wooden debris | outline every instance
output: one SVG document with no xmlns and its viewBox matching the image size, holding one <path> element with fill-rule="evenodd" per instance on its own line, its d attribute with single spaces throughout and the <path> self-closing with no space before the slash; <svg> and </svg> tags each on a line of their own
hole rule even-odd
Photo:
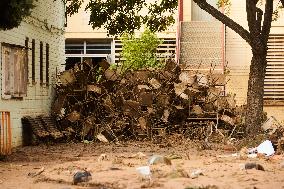
<svg viewBox="0 0 284 189">
<path fill-rule="evenodd" d="M 234 96 L 224 96 L 223 89 L 221 85 L 225 83 L 225 76 L 218 74 L 203 74 L 184 71 L 173 61 L 171 60 L 166 63 L 165 69 L 149 70 L 128 71 L 121 75 L 118 70 L 110 69 L 110 64 L 104 61 L 99 63 L 100 69 L 93 65 L 84 63 L 83 66 L 77 65 L 74 69 L 63 73 L 59 78 L 67 78 L 65 83 L 58 84 L 56 90 L 57 93 L 55 101 L 60 103 L 60 105 L 54 104 L 53 112 L 62 123 L 66 123 L 80 138 L 97 139 L 104 142 L 132 139 L 137 139 L 141 136 L 145 136 L 150 138 L 156 135 L 163 137 L 169 133 L 179 133 L 191 138 L 203 139 L 208 137 L 208 128 L 214 129 L 219 132 L 228 130 L 227 124 L 232 125 L 237 124 L 242 112 L 236 112 Z M 63 108 L 65 113 L 60 113 Z M 228 129 L 233 130 L 233 127 Z"/>
</svg>

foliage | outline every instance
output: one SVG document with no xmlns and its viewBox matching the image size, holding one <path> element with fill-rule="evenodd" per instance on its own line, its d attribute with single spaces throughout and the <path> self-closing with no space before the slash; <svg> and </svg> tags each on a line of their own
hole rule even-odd
<svg viewBox="0 0 284 189">
<path fill-rule="evenodd" d="M 224 14 L 229 15 L 230 13 L 231 5 L 232 5 L 230 0 L 218 0 L 217 3 L 218 8 L 222 8 L 224 13 Z"/>
<path fill-rule="evenodd" d="M 279 13 L 281 10 L 282 8 L 283 10 L 284 6 L 282 5 L 278 6 L 277 6 L 273 13 L 273 14 L 272 20 L 274 21 L 278 20 L 280 16 Z"/>
<path fill-rule="evenodd" d="M 217 7 L 219 8 L 223 8 L 223 11 L 225 15 L 229 15 L 230 14 L 230 10 L 232 5 L 231 0 L 217 0 Z M 279 12 L 284 8 L 283 5 L 280 5 L 281 1 L 277 1 L 279 2 L 278 3 L 276 6 L 275 10 L 273 12 L 273 16 L 272 21 L 276 21 L 279 17 Z M 264 5 L 264 0 L 258 0 L 257 2 L 257 6 L 260 7 Z M 282 0 L 283 3 L 284 1 L 284 0 Z"/>
<path fill-rule="evenodd" d="M 175 22 L 174 16 L 174 12 L 177 8 L 178 2 L 177 0 L 160 0 L 153 3 L 146 3 L 146 0 L 109 0 L 105 1 L 101 0 L 93 0 L 89 1 L 85 8 L 86 11 L 90 11 L 90 19 L 89 24 L 94 28 L 99 28 L 104 27 L 108 31 L 110 35 L 121 34 L 126 31 L 132 33 L 136 30 L 139 30 L 144 23 L 151 31 L 162 31 Z M 84 0 L 69 0 L 67 4 L 66 13 L 70 16 L 78 12 L 78 10 L 83 4 Z M 147 14 L 143 14 L 146 10 Z"/>
<path fill-rule="evenodd" d="M 130 69 L 131 70 L 135 70 L 143 68 L 154 68 L 161 67 L 164 65 L 157 60 L 156 52 L 157 48 L 162 42 L 157 36 L 148 29 L 142 33 L 142 34 L 140 38 L 135 38 L 135 36 L 128 33 L 124 33 L 121 38 L 123 46 L 122 47 L 122 51 L 121 55 L 124 60 L 122 63 L 122 72 L 123 72 Z"/>
<path fill-rule="evenodd" d="M 6 30 L 14 28 L 19 26 L 23 18 L 30 15 L 31 13 L 31 11 L 34 6 L 33 4 L 34 0 L 1 0 L 0 3 L 0 30 Z"/>
</svg>

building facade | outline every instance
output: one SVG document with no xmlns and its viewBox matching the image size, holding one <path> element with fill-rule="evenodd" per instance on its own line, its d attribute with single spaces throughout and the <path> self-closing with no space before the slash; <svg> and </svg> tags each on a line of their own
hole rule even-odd
<svg viewBox="0 0 284 189">
<path fill-rule="evenodd" d="M 120 61 L 120 53 L 122 49 L 122 45 L 120 40 L 112 36 L 108 36 L 106 30 L 102 28 L 98 29 L 93 29 L 89 24 L 88 26 L 90 13 L 84 10 L 84 8 L 89 1 L 85 1 L 78 13 L 68 18 L 65 37 L 66 37 L 66 50 L 65 48 L 66 56 L 66 66 L 63 66 L 62 69 L 67 69 L 73 66 L 75 63 L 82 62 L 84 58 L 91 58 L 94 63 L 99 63 L 102 59 L 106 59 L 112 63 L 116 63 Z M 176 37 L 177 25 L 174 25 L 167 30 L 168 31 L 157 33 L 159 38 L 163 39 L 164 43 L 159 46 L 158 51 L 159 54 L 163 54 L 165 58 L 169 57 L 173 57 L 176 53 Z M 136 34 L 138 37 L 141 32 L 140 30 Z"/>
<path fill-rule="evenodd" d="M 65 63 L 64 43 L 65 5 L 63 1 L 43 0 L 34 1 L 35 5 L 31 15 L 23 20 L 20 26 L 11 30 L 5 31 L 0 31 L 0 45 L 1 51 L 0 58 L 1 62 L 0 67 L 0 85 L 1 91 L 0 106 L 1 146 L 1 150 L 5 144 L 8 140 L 8 147 L 14 147 L 22 144 L 22 129 L 21 118 L 24 116 L 32 116 L 40 114 L 49 114 L 52 98 L 52 90 L 57 70 L 59 65 Z M 9 127 L 10 131 L 6 129 Z"/>
<path fill-rule="evenodd" d="M 237 105 L 241 105 L 246 103 L 247 88 L 249 73 L 250 62 L 252 57 L 250 46 L 237 34 L 200 8 L 191 0 L 179 0 L 179 9 L 176 17 L 178 22 L 166 32 L 158 33 L 159 38 L 164 39 L 165 43 L 159 47 L 170 54 L 176 53 L 176 58 L 179 63 L 186 65 L 185 69 L 190 70 L 208 71 L 210 69 L 220 73 L 227 73 L 227 83 L 224 89 L 226 93 L 235 94 Z M 68 25 L 66 29 L 66 68 L 75 63 L 83 60 L 84 57 L 91 57 L 95 63 L 104 58 L 113 63 L 119 61 L 119 53 L 122 47 L 121 42 L 117 39 L 107 36 L 107 32 L 103 29 L 99 29 L 93 30 L 88 24 L 90 14 L 82 9 L 79 13 L 68 19 Z M 278 20 L 272 23 L 271 34 L 269 40 L 268 64 L 265 82 L 265 108 L 269 115 L 273 115 L 280 119 L 284 119 L 284 115 L 281 113 L 284 109 L 284 45 L 284 13 L 281 11 Z M 231 0 L 231 6 L 228 16 L 247 29 L 246 6 L 241 0 Z M 207 2 L 216 7 L 216 0 L 207 0 Z"/>
<path fill-rule="evenodd" d="M 251 49 L 249 45 L 239 35 L 229 28 L 225 26 L 200 8 L 191 0 L 180 0 L 180 8 L 179 12 L 180 22 L 179 42 L 180 50 L 180 63 L 185 63 L 190 68 L 209 69 L 209 68 L 229 73 L 226 78 L 227 82 L 225 89 L 226 93 L 231 93 L 236 95 L 236 101 L 238 105 L 246 104 L 246 99 L 250 64 L 252 56 Z M 280 11 L 278 21 L 272 22 L 271 32 L 268 44 L 268 55 L 267 57 L 268 63 L 265 81 L 264 95 L 265 105 L 264 109 L 269 115 L 273 115 L 280 120 L 284 119 L 283 113 L 284 109 L 283 103 L 284 101 L 284 11 Z M 231 6 L 228 16 L 247 29 L 246 6 L 245 2 L 238 0 L 231 0 Z M 207 0 L 207 2 L 214 6 L 216 5 L 216 0 Z"/>
</svg>

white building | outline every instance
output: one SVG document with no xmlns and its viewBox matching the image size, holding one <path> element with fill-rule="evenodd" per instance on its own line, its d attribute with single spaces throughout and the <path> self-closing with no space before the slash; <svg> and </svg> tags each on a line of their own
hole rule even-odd
<svg viewBox="0 0 284 189">
<path fill-rule="evenodd" d="M 69 17 L 68 16 L 65 38 L 66 36 L 66 69 L 67 69 L 76 63 L 81 62 L 85 58 L 91 58 L 93 63 L 99 63 L 102 59 L 106 59 L 113 63 L 119 61 L 122 45 L 120 40 L 112 36 L 108 36 L 106 30 L 102 28 L 98 29 L 93 29 L 89 24 L 88 26 L 90 13 L 85 11 L 85 8 L 88 1 L 85 1 L 78 13 Z M 169 57 L 175 55 L 176 45 L 176 33 L 177 25 L 174 25 L 164 32 L 157 33 L 158 37 L 164 40 L 164 43 L 160 45 L 158 49 L 158 53 L 163 53 L 164 56 Z M 137 32 L 138 37 L 140 32 Z"/>
<path fill-rule="evenodd" d="M 0 31 L 0 46 L 1 50 L 0 79 L 1 94 L 0 103 L 0 113 L 1 139 L 0 146 L 2 151 L 6 144 L 7 148 L 18 146 L 22 144 L 22 131 L 21 118 L 26 115 L 48 114 L 50 111 L 52 92 L 52 85 L 54 82 L 57 66 L 65 62 L 64 43 L 65 6 L 63 1 L 59 0 L 55 1 L 51 0 L 39 0 L 34 2 L 35 6 L 31 15 L 23 20 L 20 26 L 11 30 L 5 31 Z M 9 127 L 11 128 L 11 132 L 5 129 Z"/>
<path fill-rule="evenodd" d="M 250 46 L 236 33 L 229 28 L 225 26 L 196 5 L 192 0 L 180 0 L 180 8 L 179 13 L 181 28 L 179 37 L 180 41 L 180 63 L 185 63 L 191 68 L 208 69 L 213 65 L 215 70 L 222 72 L 225 68 L 229 70 L 229 74 L 227 78 L 226 93 L 231 93 L 236 94 L 236 100 L 238 105 L 246 104 L 246 99 L 250 64 L 252 55 Z M 265 81 L 264 96 L 265 104 L 264 109 L 269 115 L 273 115 L 280 120 L 284 119 L 284 58 L 284 11 L 281 11 L 278 20 L 273 22 L 270 34 L 268 45 L 269 50 L 267 58 L 268 62 L 267 71 Z M 245 1 L 237 0 L 231 0 L 231 8 L 228 16 L 245 28 L 248 28 L 246 15 L 246 5 Z M 212 6 L 216 5 L 216 0 L 207 0 Z"/>
</svg>

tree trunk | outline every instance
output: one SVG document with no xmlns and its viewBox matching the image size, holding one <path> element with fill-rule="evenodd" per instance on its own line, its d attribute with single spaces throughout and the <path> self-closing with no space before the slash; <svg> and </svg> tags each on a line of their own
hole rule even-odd
<svg viewBox="0 0 284 189">
<path fill-rule="evenodd" d="M 266 59 L 266 53 L 264 54 L 259 54 L 253 53 L 253 56 L 250 67 L 250 71 L 248 84 L 247 101 L 247 106 L 245 118 L 245 124 L 247 127 L 247 133 L 251 136 L 255 135 L 260 131 L 263 113 L 263 102 L 264 86 L 264 82 L 267 62 Z"/>
</svg>

